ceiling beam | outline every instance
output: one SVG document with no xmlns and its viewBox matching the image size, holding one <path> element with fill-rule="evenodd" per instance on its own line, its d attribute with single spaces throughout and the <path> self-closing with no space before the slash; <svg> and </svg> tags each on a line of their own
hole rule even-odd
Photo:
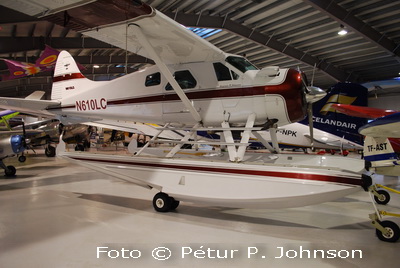
<svg viewBox="0 0 400 268">
<path fill-rule="evenodd" d="M 0 37 L 0 54 L 12 53 L 16 53 L 21 52 L 32 50 L 43 50 L 46 44 L 56 49 L 85 49 L 83 48 L 92 49 L 106 49 L 108 48 L 115 49 L 116 47 L 101 41 L 92 38 L 84 37 L 85 38 L 77 37 L 46 37 Z"/>
<path fill-rule="evenodd" d="M 400 45 L 398 45 L 383 34 L 379 32 L 353 15 L 351 9 L 350 11 L 340 6 L 331 0 L 304 0 L 302 1 L 312 6 L 316 9 L 327 15 L 339 23 L 349 28 L 354 32 L 362 36 L 368 40 L 381 48 L 386 52 L 393 56 L 400 57 Z"/>
<path fill-rule="evenodd" d="M 188 27 L 213 28 L 224 29 L 274 50 L 285 55 L 293 58 L 308 65 L 312 66 L 316 65 L 317 68 L 336 81 L 340 81 L 359 82 L 358 77 L 351 73 L 336 67 L 332 64 L 316 57 L 308 53 L 295 48 L 289 44 L 284 43 L 273 37 L 273 35 L 267 35 L 232 20 L 227 17 L 222 17 L 179 13 L 165 12 L 166 15 L 180 23 Z"/>
</svg>

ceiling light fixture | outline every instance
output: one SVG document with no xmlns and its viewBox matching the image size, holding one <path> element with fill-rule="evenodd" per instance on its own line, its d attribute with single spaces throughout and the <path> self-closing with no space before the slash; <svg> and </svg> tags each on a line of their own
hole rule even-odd
<svg viewBox="0 0 400 268">
<path fill-rule="evenodd" d="M 338 31 L 338 35 L 342 36 L 347 34 L 348 32 L 343 25 L 340 25 L 340 30 Z"/>
<path fill-rule="evenodd" d="M 100 68 L 100 66 L 98 65 L 93 65 L 93 68 Z"/>
</svg>

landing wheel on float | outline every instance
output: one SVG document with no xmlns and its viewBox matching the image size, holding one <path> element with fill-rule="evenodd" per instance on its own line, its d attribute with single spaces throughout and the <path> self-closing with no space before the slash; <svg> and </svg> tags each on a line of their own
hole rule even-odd
<svg viewBox="0 0 400 268">
<path fill-rule="evenodd" d="M 377 190 L 376 192 L 380 195 L 378 196 L 374 195 L 374 199 L 377 204 L 386 205 L 390 200 L 390 195 L 387 191 L 383 190 Z"/>
<path fill-rule="evenodd" d="M 171 209 L 169 210 L 174 210 L 179 206 L 180 202 L 180 201 L 175 200 L 173 197 L 169 197 L 171 198 Z"/>
<path fill-rule="evenodd" d="M 10 165 L 6 167 L 5 172 L 5 176 L 7 177 L 11 177 L 15 175 L 16 173 L 16 168 L 14 166 Z"/>
<path fill-rule="evenodd" d="M 176 209 L 179 205 L 179 201 L 177 201 L 173 198 L 162 192 L 160 192 L 155 195 L 153 199 L 153 205 L 154 209 L 158 212 L 168 212 L 168 211 Z"/>
<path fill-rule="evenodd" d="M 376 234 L 381 241 L 390 242 L 396 242 L 400 237 L 400 230 L 399 226 L 395 223 L 391 221 L 384 221 L 380 222 L 380 224 L 382 227 L 386 229 L 386 233 L 382 233 L 380 230 L 376 229 Z"/>
<path fill-rule="evenodd" d="M 167 194 L 160 192 L 155 195 L 153 199 L 153 205 L 154 209 L 158 212 L 168 212 L 171 208 L 171 199 Z"/>
</svg>

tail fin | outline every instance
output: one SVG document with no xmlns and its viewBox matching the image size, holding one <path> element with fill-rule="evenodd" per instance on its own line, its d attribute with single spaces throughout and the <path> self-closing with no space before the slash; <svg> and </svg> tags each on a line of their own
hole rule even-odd
<svg viewBox="0 0 400 268">
<path fill-rule="evenodd" d="M 57 61 L 55 67 L 52 90 L 51 97 L 52 100 L 60 100 L 69 96 L 76 94 L 76 91 L 85 90 L 93 87 L 96 82 L 88 79 L 81 73 L 77 64 L 71 55 L 66 51 L 62 51 L 58 56 Z"/>
<path fill-rule="evenodd" d="M 398 165 L 397 160 L 397 155 L 394 151 L 388 139 L 386 138 L 378 138 L 366 136 L 364 143 L 364 159 L 370 162 L 372 167 L 386 167 L 391 166 Z"/>
</svg>

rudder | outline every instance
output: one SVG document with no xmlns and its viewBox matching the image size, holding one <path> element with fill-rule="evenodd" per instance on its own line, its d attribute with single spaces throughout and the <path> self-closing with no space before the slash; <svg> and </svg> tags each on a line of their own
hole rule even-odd
<svg viewBox="0 0 400 268">
<path fill-rule="evenodd" d="M 84 85 L 86 89 L 89 83 L 96 83 L 88 79 L 82 74 L 77 64 L 71 55 L 71 54 L 66 51 L 62 51 L 58 56 L 57 61 L 55 66 L 51 96 L 51 100 L 60 100 L 75 92 Z"/>
</svg>

